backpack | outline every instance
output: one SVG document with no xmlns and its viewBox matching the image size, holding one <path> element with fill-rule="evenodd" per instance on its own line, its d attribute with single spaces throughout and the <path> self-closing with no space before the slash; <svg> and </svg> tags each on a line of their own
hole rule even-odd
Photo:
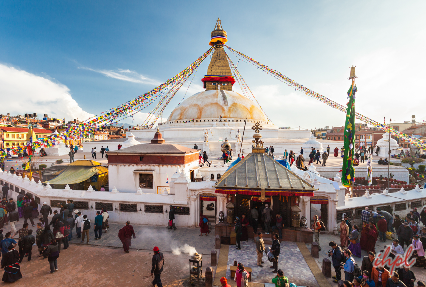
<svg viewBox="0 0 426 287">
<path fill-rule="evenodd" d="M 283 278 L 278 278 L 276 284 L 276 286 L 283 287 L 285 287 L 287 283 L 288 286 L 288 278 L 286 277 Z"/>
<path fill-rule="evenodd" d="M 321 224 L 320 231 L 325 231 L 326 229 L 325 230 L 325 226 L 323 222 L 324 221 L 320 221 L 320 226 Z"/>
<path fill-rule="evenodd" d="M 84 220 L 84 223 L 83 230 L 87 230 L 90 229 L 90 221 L 88 220 Z"/>
<path fill-rule="evenodd" d="M 353 271 L 354 277 L 357 277 L 362 276 L 361 268 L 359 267 L 357 263 L 354 263 L 354 273 Z"/>
</svg>

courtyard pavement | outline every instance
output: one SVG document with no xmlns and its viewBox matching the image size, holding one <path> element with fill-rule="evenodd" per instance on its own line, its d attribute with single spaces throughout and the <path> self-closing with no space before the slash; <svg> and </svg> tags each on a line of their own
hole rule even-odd
<svg viewBox="0 0 426 287">
<path fill-rule="evenodd" d="M 288 277 L 290 282 L 294 283 L 298 286 L 319 286 L 314 276 L 295 242 L 289 242 L 283 241 L 281 244 L 281 250 L 278 264 L 278 268 L 283 270 L 286 277 Z M 266 255 L 264 254 L 263 259 L 264 263 L 262 268 L 257 266 L 257 256 L 255 242 L 252 240 L 241 242 L 241 250 L 237 250 L 233 245 L 229 246 L 228 265 L 226 276 L 229 279 L 231 275 L 230 272 L 229 267 L 233 265 L 234 260 L 243 263 L 244 266 L 252 268 L 252 281 L 262 283 L 270 283 L 272 278 L 276 276 L 276 273 L 272 273 L 272 269 L 269 267 L 273 264 L 268 261 Z"/>
</svg>

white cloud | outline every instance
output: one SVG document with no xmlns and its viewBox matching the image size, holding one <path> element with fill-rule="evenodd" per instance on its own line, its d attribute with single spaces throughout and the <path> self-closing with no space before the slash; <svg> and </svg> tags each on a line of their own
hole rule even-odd
<svg viewBox="0 0 426 287">
<path fill-rule="evenodd" d="M 16 114 L 35 113 L 39 115 L 47 114 L 51 117 L 71 119 L 78 119 L 83 120 L 93 116 L 82 109 L 72 97 L 68 87 L 62 84 L 53 82 L 53 81 L 44 77 L 38 76 L 11 66 L 0 64 L 0 113 L 4 114 L 9 113 L 12 115 Z"/>
<path fill-rule="evenodd" d="M 149 78 L 145 76 L 134 71 L 132 71 L 128 69 L 124 70 L 125 69 L 110 70 L 94 69 L 86 67 L 79 67 L 79 69 L 82 69 L 91 71 L 105 75 L 107 77 L 134 83 L 147 84 L 151 84 L 157 86 L 161 84 L 159 81 Z"/>
</svg>

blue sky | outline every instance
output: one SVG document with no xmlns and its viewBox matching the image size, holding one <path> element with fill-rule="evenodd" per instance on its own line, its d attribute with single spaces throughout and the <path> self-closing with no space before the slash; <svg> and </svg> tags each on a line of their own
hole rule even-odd
<svg viewBox="0 0 426 287">
<path fill-rule="evenodd" d="M 426 1 L 401 2 L 397 1 L 265 1 L 41 1 L 1 1 L 0 9 L 0 113 L 17 113 L 36 112 L 69 119 L 97 114 L 146 92 L 182 70 L 208 49 L 208 42 L 216 20 L 220 16 L 230 46 L 277 70 L 304 85 L 342 104 L 346 103 L 346 91 L 351 83 L 347 80 L 351 64 L 357 66 L 357 111 L 379 121 L 386 117 L 399 122 L 410 119 L 414 113 L 419 121 L 425 120 L 423 83 L 426 45 L 426 21 L 423 14 L 426 9 Z M 248 64 L 240 63 L 239 70 L 269 117 L 279 126 L 310 128 L 343 125 L 344 115 L 290 88 Z M 189 93 L 196 91 L 207 68 L 207 59 L 198 70 Z M 184 97 L 186 86 L 165 111 L 164 117 L 168 116 L 172 109 Z"/>
</svg>

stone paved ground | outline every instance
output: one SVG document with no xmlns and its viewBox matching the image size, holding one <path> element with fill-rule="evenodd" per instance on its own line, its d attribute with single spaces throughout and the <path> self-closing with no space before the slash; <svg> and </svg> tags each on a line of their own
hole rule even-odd
<svg viewBox="0 0 426 287">
<path fill-rule="evenodd" d="M 290 282 L 294 283 L 298 286 L 319 286 L 314 276 L 305 261 L 295 242 L 284 242 L 281 243 L 281 255 L 280 255 L 278 267 L 283 270 L 285 275 L 289 278 Z M 251 267 L 253 271 L 252 276 L 252 281 L 265 283 L 270 282 L 275 275 L 270 267 L 272 264 L 268 262 L 265 254 L 263 260 L 264 261 L 263 268 L 257 266 L 257 255 L 255 247 L 255 243 L 251 240 L 245 242 L 241 242 L 241 250 L 237 250 L 233 245 L 229 246 L 228 265 L 228 270 L 226 276 L 229 280 L 230 276 L 230 272 L 229 267 L 232 266 L 235 260 L 242 263 L 246 266 Z"/>
<path fill-rule="evenodd" d="M 136 235 L 136 239 L 132 239 L 132 244 L 131 248 L 143 250 L 152 250 L 153 246 L 158 246 L 161 250 L 170 252 L 175 251 L 176 253 L 177 248 L 182 248 L 186 244 L 194 248 L 198 253 L 205 254 L 210 254 L 214 247 L 214 232 L 207 236 L 199 237 L 199 228 L 179 228 L 176 230 L 170 230 L 165 227 L 135 225 L 134 228 Z M 107 233 L 103 233 L 101 240 L 94 240 L 94 233 L 93 228 L 90 232 L 90 239 L 89 244 L 107 247 L 122 247 L 122 244 L 118 237 L 118 230 L 125 225 L 114 224 L 110 224 L 110 228 Z M 74 238 L 71 242 L 72 243 L 78 242 Z"/>
<path fill-rule="evenodd" d="M 22 279 L 14 283 L 13 286 L 81 286 L 151 286 L 152 277 L 150 276 L 152 252 L 131 250 L 129 254 L 125 253 L 120 249 L 82 245 L 71 245 L 69 249 L 61 251 L 58 261 L 58 271 L 50 275 L 49 263 L 46 258 L 45 260 L 33 255 L 33 259 L 29 263 L 25 257 L 21 265 Z M 186 282 L 189 274 L 188 260 L 188 256 L 184 255 L 174 255 L 165 251 L 165 266 L 162 275 L 163 286 L 187 286 Z M 37 253 L 36 247 L 33 247 L 33 254 Z M 209 256 L 205 256 L 204 259 L 210 261 Z"/>
<path fill-rule="evenodd" d="M 205 254 L 211 254 L 211 252 L 214 248 L 214 231 L 208 236 L 199 237 L 199 228 L 179 228 L 176 230 L 170 230 L 165 227 L 133 225 L 137 239 L 132 239 L 132 249 L 147 250 L 151 251 L 154 246 L 158 246 L 163 251 L 171 252 L 184 247 L 185 244 L 194 248 L 198 253 Z M 101 240 L 94 240 L 95 237 L 93 228 L 90 231 L 89 245 L 93 245 L 107 247 L 122 247 L 122 244 L 118 237 L 118 231 L 125 225 L 117 224 L 110 224 L 110 228 L 107 233 L 103 233 Z M 71 244 L 80 242 L 81 241 L 76 239 L 75 227 L 73 230 L 73 240 L 70 241 Z M 16 225 L 17 230 L 23 226 L 23 218 Z M 11 230 L 9 225 L 5 225 L 3 234 Z M 29 227 L 35 231 L 36 227 Z M 93 227 L 93 219 L 91 220 L 92 224 Z"/>
<path fill-rule="evenodd" d="M 132 246 L 129 254 L 123 253 L 122 245 L 117 236 L 120 225 L 110 224 L 111 229 L 103 235 L 101 240 L 94 240 L 93 228 L 90 232 L 90 238 L 89 245 L 82 244 L 75 237 L 75 233 L 69 249 L 62 250 L 58 262 L 58 273 L 49 274 L 49 266 L 48 262 L 37 257 L 37 250 L 35 245 L 33 249 L 33 260 L 29 262 L 25 258 L 20 268 L 24 278 L 14 284 L 15 286 L 117 286 L 125 284 L 129 286 L 150 286 L 152 280 L 150 276 L 152 252 L 153 246 L 158 246 L 165 256 L 166 267 L 162 275 L 164 286 L 187 286 L 187 280 L 189 276 L 189 255 L 183 252 L 172 254 L 172 248 L 182 247 L 186 244 L 195 247 L 198 252 L 203 254 L 203 275 L 205 272 L 205 268 L 209 266 L 211 261 L 210 253 L 213 247 L 214 235 L 199 237 L 199 229 L 193 228 L 182 228 L 172 232 L 163 227 L 134 226 L 137 238 L 132 241 Z M 3 234 L 10 231 L 10 225 L 4 225 Z M 16 225 L 17 229 L 21 228 L 23 223 L 22 218 Z M 37 229 L 30 226 L 30 229 Z"/>
</svg>

